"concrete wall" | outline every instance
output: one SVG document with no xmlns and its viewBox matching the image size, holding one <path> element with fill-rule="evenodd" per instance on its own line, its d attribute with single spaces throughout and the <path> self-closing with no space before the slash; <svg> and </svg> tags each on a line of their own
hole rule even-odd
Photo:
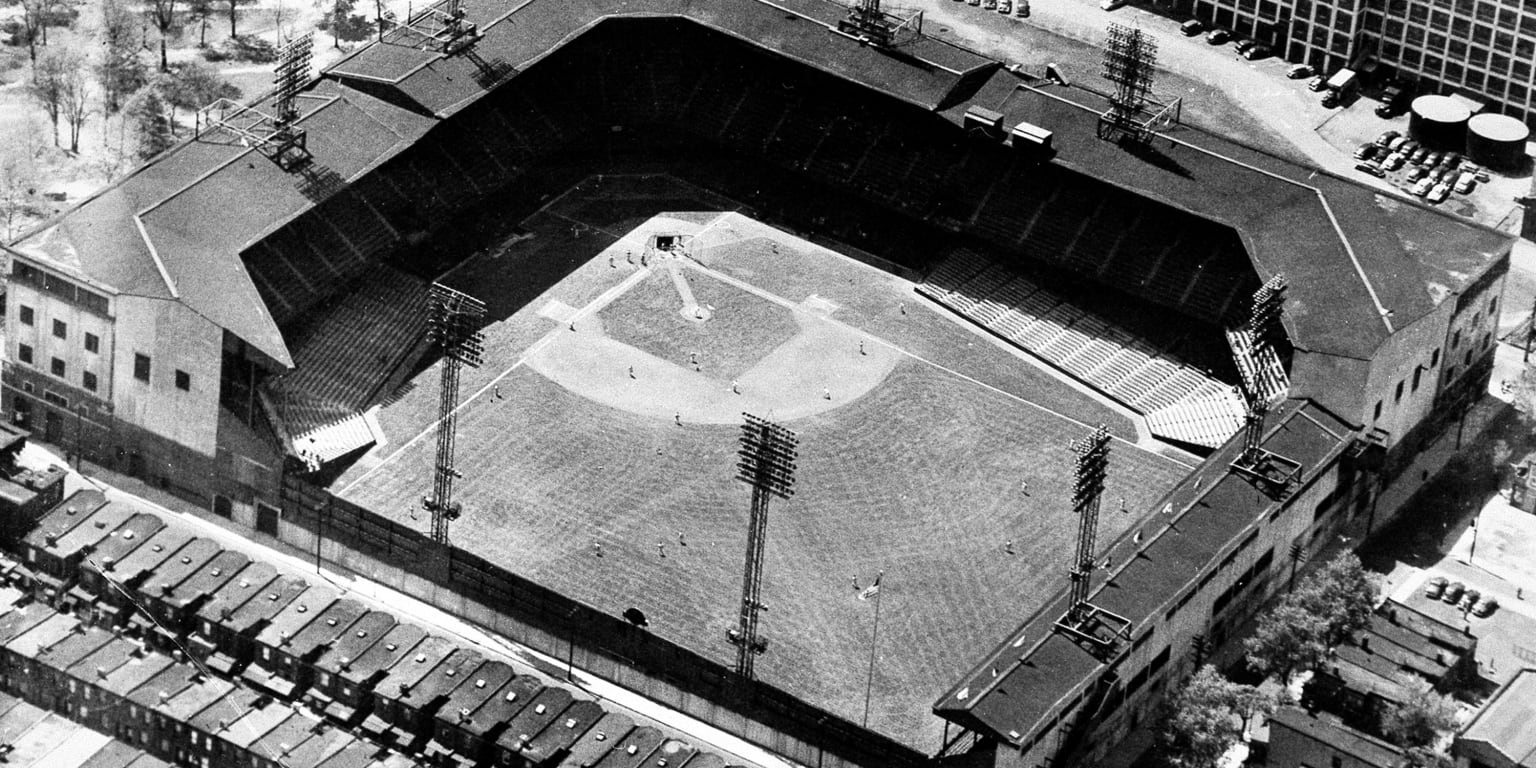
<svg viewBox="0 0 1536 768">
<path fill-rule="evenodd" d="M 114 327 L 116 354 L 112 363 L 115 384 L 111 399 L 117 418 L 210 457 L 216 452 L 222 341 L 222 330 L 177 301 L 121 296 L 117 298 L 117 315 Z M 147 383 L 134 377 L 136 354 L 150 356 L 150 379 Z M 186 391 L 175 386 L 176 371 L 187 372 L 191 387 Z"/>
<path fill-rule="evenodd" d="M 1446 365 L 1446 353 L 1442 348 L 1448 335 L 1446 330 L 1452 319 L 1455 302 L 1447 299 L 1434 311 L 1393 335 L 1374 355 L 1359 419 L 1368 428 L 1380 428 L 1388 433 L 1387 445 L 1392 447 L 1428 416 L 1434 407 L 1442 372 Z"/>
</svg>

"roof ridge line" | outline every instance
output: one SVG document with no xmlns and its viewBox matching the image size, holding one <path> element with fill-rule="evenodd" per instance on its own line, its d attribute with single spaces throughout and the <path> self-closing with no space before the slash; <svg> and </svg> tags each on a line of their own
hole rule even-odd
<svg viewBox="0 0 1536 768">
<path fill-rule="evenodd" d="M 141 237 L 160 275 L 173 299 L 180 300 L 179 290 L 167 269 L 146 229 L 140 214 L 135 212 L 133 219 Z"/>
<path fill-rule="evenodd" d="M 1240 160 L 1171 136 L 1160 135 L 1160 137 L 1173 143 L 1291 185 L 1308 190 L 1318 197 L 1329 220 L 1356 272 L 1377 310 L 1379 316 L 1389 333 L 1397 332 L 1391 322 L 1388 309 L 1383 305 L 1350 242 L 1343 230 L 1326 197 L 1319 188 L 1292 178 L 1261 168 Z M 1019 83 L 1014 87 L 1027 89 L 1044 96 L 1087 111 L 1093 111 L 1090 107 L 1024 83 Z M 1325 170 L 1313 167 L 1313 174 Z"/>
</svg>

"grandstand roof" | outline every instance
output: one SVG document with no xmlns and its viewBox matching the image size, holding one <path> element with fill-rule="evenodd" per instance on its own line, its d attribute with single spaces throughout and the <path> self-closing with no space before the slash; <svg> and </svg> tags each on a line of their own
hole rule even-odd
<svg viewBox="0 0 1536 768">
<path fill-rule="evenodd" d="M 1536 713 L 1536 670 L 1526 668 L 1516 673 L 1492 698 L 1468 725 L 1457 741 L 1485 742 L 1504 755 L 1511 764 L 1521 766 L 1536 766 L 1536 730 L 1529 726 Z"/>
<path fill-rule="evenodd" d="M 314 164 L 306 174 L 287 174 L 254 150 L 205 130 L 200 139 L 183 143 L 17 240 L 11 249 L 67 275 L 118 294 L 177 300 L 289 368 L 292 359 L 274 320 L 239 258 L 239 252 L 313 205 L 319 195 L 316 179 L 352 180 L 409 145 L 432 122 L 333 82 L 319 82 L 299 102 Z"/>
<path fill-rule="evenodd" d="M 432 52 L 408 46 L 420 38 L 401 28 L 386 36 L 383 44 L 365 47 L 332 66 L 327 74 L 341 79 L 391 84 L 402 102 L 432 115 L 447 116 L 487 92 L 482 83 L 496 65 L 516 72 L 538 61 L 589 28 L 610 18 L 666 16 L 683 17 L 843 78 L 930 110 L 954 102 L 964 85 L 1000 66 L 995 60 L 931 37 L 916 37 L 896 46 L 895 55 L 836 34 L 837 22 L 847 17 L 847 5 L 827 0 L 598 0 L 522 1 L 507 10 L 503 4 L 466 8 L 469 20 L 477 24 L 484 36 L 475 46 L 478 61 L 469 57 L 441 58 Z"/>
<path fill-rule="evenodd" d="M 1005 114 L 1005 125 L 1026 121 L 1054 132 L 1055 164 L 1233 228 L 1238 233 L 1261 280 L 1282 272 L 1290 285 L 1285 316 L 1297 349 L 1368 360 L 1384 339 L 1431 311 L 1443 299 L 1471 283 L 1511 248 L 1511 236 L 1181 124 L 1161 132 L 1143 147 L 1098 139 L 1097 117 L 1109 106 L 1106 98 L 1089 90 L 1030 84 L 1011 72 L 996 72 L 970 101 Z M 953 107 L 947 114 L 957 122 L 964 107 Z"/>
<path fill-rule="evenodd" d="M 1268 509 L 1253 509 L 1253 488 L 1227 467 L 1243 445 L 1233 440 L 1169 493 L 1158 505 L 1171 513 L 1157 512 L 1110 547 L 1105 561 L 1117 565 L 1091 595 L 1093 604 L 1130 620 L 1135 627 L 1172 604 L 1225 552 L 1236 548 L 1240 533 L 1262 520 Z M 1065 611 L 1068 597 L 1064 589 L 1009 636 L 935 703 L 935 711 L 947 719 L 978 731 L 992 734 L 1014 746 L 1025 744 L 1041 723 L 1057 713 L 1071 709 L 1073 699 L 1087 693 L 1103 663 L 1051 628 Z M 1312 402 L 1290 400 L 1270 419 L 1264 449 L 1301 463 L 1301 483 L 1310 482 L 1348 442 L 1353 429 Z M 1135 532 L 1141 531 L 1144 542 L 1136 543 Z"/>
</svg>

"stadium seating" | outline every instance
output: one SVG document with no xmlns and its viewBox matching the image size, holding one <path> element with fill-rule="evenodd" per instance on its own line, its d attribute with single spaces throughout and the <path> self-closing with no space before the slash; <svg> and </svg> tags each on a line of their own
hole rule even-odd
<svg viewBox="0 0 1536 768">
<path fill-rule="evenodd" d="M 1077 307 L 1010 270 L 971 250 L 959 249 L 936 265 L 917 291 L 1119 401 L 1142 414 L 1173 408 L 1191 398 L 1210 400 L 1212 390 L 1231 387 L 1142 340 L 1126 330 Z M 1221 419 L 1206 419 L 1212 423 L 1227 423 Z"/>
</svg>

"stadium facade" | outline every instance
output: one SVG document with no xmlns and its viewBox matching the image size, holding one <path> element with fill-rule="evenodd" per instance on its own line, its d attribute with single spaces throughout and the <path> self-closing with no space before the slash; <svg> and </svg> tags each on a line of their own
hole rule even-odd
<svg viewBox="0 0 1536 768">
<path fill-rule="evenodd" d="M 1035 79 L 934 37 L 907 37 L 889 49 L 838 31 L 847 9 L 817 0 L 592 0 L 582 3 L 539 1 L 468 8 L 483 35 L 468 51 L 444 56 L 397 36 L 352 54 L 319 77 L 300 100 L 312 162 L 292 172 L 214 131 L 179 146 L 10 245 L 3 403 L 9 419 L 94 462 L 146 479 L 249 526 L 395 584 L 532 645 L 564 655 L 806 765 L 988 764 L 1029 766 L 1098 761 L 1284 582 L 1296 558 L 1321 551 L 1336 534 L 1381 524 L 1373 499 L 1487 387 L 1511 239 L 1425 207 L 1182 125 L 1142 143 L 1099 139 L 1102 95 Z M 335 497 L 324 488 L 329 465 L 372 440 L 362 409 L 420 360 L 421 340 L 405 332 L 393 355 L 349 362 L 349 370 L 317 380 L 315 316 L 380 270 L 431 274 L 488 205 L 525 212 L 572 180 L 613 167 L 690 168 L 706 153 L 752 188 L 768 173 L 848 203 L 835 212 L 781 197 L 753 201 L 771 219 L 828 229 L 871 253 L 900 247 L 877 238 L 895 221 L 985 253 L 994 263 L 1039 268 L 1079 288 L 1159 307 L 1216 339 L 1246 312 L 1246 296 L 1272 275 L 1285 275 L 1287 399 L 1270 414 L 1262 445 L 1297 469 L 1279 491 L 1232 470 L 1243 436 L 1235 434 L 1106 551 L 1092 601 L 1132 622 L 1129 636 L 1106 654 L 1053 629 L 1064 594 L 1021 606 L 1019 626 L 948 691 L 929 691 L 948 738 L 937 752 L 859 726 L 856 712 L 824 711 L 768 680 L 741 682 L 690 648 L 668 643 Z M 1010 138 L 1019 124 L 1051 132 L 1050 148 Z M 896 262 L 925 271 L 943 254 L 898 251 Z"/>
<path fill-rule="evenodd" d="M 1269 44 L 1286 60 L 1310 64 L 1324 72 L 1372 61 L 1385 69 L 1380 75 L 1418 84 L 1425 93 L 1459 92 L 1472 95 L 1529 124 L 1536 115 L 1536 80 L 1531 63 L 1536 53 L 1536 10 L 1520 0 L 1277 0 L 1161 0 L 1157 4 Z"/>
</svg>

